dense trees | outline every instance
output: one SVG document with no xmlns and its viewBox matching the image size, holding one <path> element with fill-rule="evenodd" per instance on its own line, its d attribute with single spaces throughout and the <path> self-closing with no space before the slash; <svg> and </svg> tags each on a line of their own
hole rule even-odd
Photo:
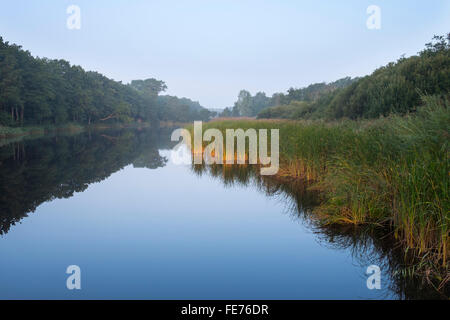
<svg viewBox="0 0 450 320">
<path fill-rule="evenodd" d="M 179 121 L 187 121 L 197 117 L 205 118 L 206 110 L 200 106 L 196 110 L 184 115 L 171 104 L 173 116 L 168 110 L 159 110 L 165 106 L 158 104 L 157 95 L 168 87 L 163 82 L 155 79 L 135 80 L 128 85 L 111 80 L 96 72 L 88 72 L 63 60 L 51 60 L 44 58 L 35 58 L 27 51 L 22 50 L 20 46 L 6 42 L 0 37 L 0 125 L 7 126 L 52 124 L 57 125 L 73 122 L 84 124 L 111 122 L 124 122 L 136 120 L 145 121 L 158 121 L 161 114 L 167 119 L 175 118 Z"/>
<path fill-rule="evenodd" d="M 299 101 L 313 102 L 322 96 L 335 90 L 347 86 L 356 80 L 349 77 L 347 77 L 331 83 L 317 83 L 301 89 L 290 88 L 287 94 L 281 93 L 276 93 L 269 97 L 268 98 L 264 92 L 258 92 L 254 97 L 247 90 L 241 90 L 238 96 L 238 100 L 234 104 L 233 108 L 227 108 L 222 112 L 221 116 L 226 117 L 237 117 L 242 116 L 249 117 L 253 117 L 257 115 L 263 110 L 270 107 L 284 106 L 273 111 L 273 113 L 283 115 L 282 117 L 287 118 L 293 108 L 292 105 L 288 107 L 292 102 L 294 106 Z M 279 112 L 286 109 L 287 113 Z M 267 112 L 262 114 L 268 114 Z"/>
<path fill-rule="evenodd" d="M 206 121 L 213 117 L 216 113 L 208 110 L 202 107 L 199 103 L 186 98 L 180 98 L 172 96 L 166 95 L 159 95 L 156 100 L 159 110 L 158 116 L 160 120 L 165 121 L 176 121 L 180 122 L 197 120 Z"/>
<path fill-rule="evenodd" d="M 289 90 L 289 94 L 282 97 L 276 107 L 267 109 L 259 113 L 258 118 L 267 118 L 316 119 L 320 118 L 331 119 L 348 118 L 352 119 L 365 118 L 376 118 L 380 116 L 386 116 L 392 113 L 402 114 L 414 111 L 422 104 L 421 95 L 429 95 L 448 96 L 450 87 L 450 33 L 446 36 L 434 36 L 433 42 L 426 44 L 426 48 L 416 56 L 400 59 L 374 71 L 371 75 L 352 81 L 347 78 L 338 81 L 333 90 L 324 90 L 319 94 L 306 95 L 301 92 Z M 291 101 L 298 101 L 307 102 L 307 105 L 294 103 Z M 315 89 L 321 86 L 314 85 L 307 88 Z"/>
<path fill-rule="evenodd" d="M 290 88 L 287 95 L 280 93 L 281 94 L 276 94 L 273 100 L 272 106 L 281 105 L 285 105 L 289 104 L 294 101 L 298 101 L 313 102 L 317 100 L 324 95 L 333 92 L 337 89 L 345 88 L 357 80 L 359 79 L 357 78 L 346 77 L 330 83 L 316 83 L 300 89 Z"/>
<path fill-rule="evenodd" d="M 324 108 L 323 116 L 330 118 L 339 118 L 346 117 L 354 119 L 359 118 L 373 118 L 387 115 L 391 113 L 405 113 L 413 110 L 421 104 L 421 95 L 444 95 L 448 94 L 450 87 L 450 33 L 446 39 L 441 36 L 433 38 L 438 42 L 426 44 L 427 48 L 417 56 L 406 58 L 402 57 L 395 63 L 390 63 L 386 66 L 378 69 L 369 76 L 365 77 L 334 96 L 327 108 Z"/>
<path fill-rule="evenodd" d="M 251 117 L 256 115 L 270 104 L 270 98 L 268 98 L 264 92 L 259 92 L 253 97 L 249 92 L 245 90 L 241 90 L 238 96 L 238 100 L 237 100 L 232 108 L 227 108 L 222 112 L 221 116 L 225 117 L 229 117 L 231 116 L 236 117 L 240 116 Z"/>
<path fill-rule="evenodd" d="M 203 108 L 199 103 L 185 98 L 158 95 L 168 88 L 164 82 L 156 79 L 134 80 L 129 84 L 114 81 L 96 72 L 88 72 L 63 60 L 51 60 L 44 58 L 35 58 L 27 51 L 22 50 L 20 46 L 6 42 L 0 36 L 0 125 L 7 126 L 62 124 L 73 122 L 82 124 L 135 121 L 176 121 L 209 120 L 215 114 Z M 264 92 L 258 92 L 254 97 L 246 90 L 241 91 L 233 107 L 225 109 L 220 116 L 227 117 L 247 117 L 300 119 L 374 118 L 392 113 L 404 113 L 412 111 L 421 103 L 420 95 L 447 95 L 450 87 L 450 34 L 445 37 L 437 35 L 419 55 L 408 58 L 402 58 L 376 70 L 369 76 L 353 79 L 347 77 L 331 83 L 317 83 L 301 89 L 290 88 L 286 93 L 276 93 L 269 98 Z"/>
<path fill-rule="evenodd" d="M 292 119 L 301 118 L 305 114 L 310 113 L 310 104 L 305 101 L 293 101 L 286 105 L 281 105 L 274 107 L 267 108 L 258 113 L 257 117 L 264 119 L 276 118 L 281 119 Z"/>
</svg>

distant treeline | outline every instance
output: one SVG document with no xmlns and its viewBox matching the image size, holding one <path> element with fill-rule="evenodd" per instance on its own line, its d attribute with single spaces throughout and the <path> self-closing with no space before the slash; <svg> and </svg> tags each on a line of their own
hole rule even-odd
<svg viewBox="0 0 450 320">
<path fill-rule="evenodd" d="M 328 84 L 324 83 L 318 83 L 310 85 L 308 87 L 299 89 L 291 88 L 289 89 L 287 94 L 281 93 L 276 93 L 269 97 L 268 98 L 264 92 L 258 92 L 254 97 L 247 90 L 241 90 L 238 96 L 238 100 L 234 104 L 233 108 L 226 108 L 221 115 L 223 117 L 252 117 L 257 115 L 262 111 L 273 106 L 287 105 L 299 101 L 312 102 L 314 101 L 324 94 L 332 92 L 337 89 L 345 87 L 357 80 L 349 77 L 344 78 Z"/>
<path fill-rule="evenodd" d="M 187 98 L 180 98 L 172 96 L 166 95 L 159 95 L 156 100 L 159 111 L 159 119 L 163 121 L 172 121 L 183 122 L 188 121 L 201 120 L 206 121 L 213 116 L 217 115 L 217 113 L 209 110 L 201 106 L 199 102 L 193 101 Z"/>
<path fill-rule="evenodd" d="M 421 95 L 429 95 L 448 96 L 450 87 L 450 33 L 446 36 L 435 36 L 432 42 L 426 44 L 426 48 L 417 55 L 407 58 L 402 57 L 398 60 L 376 70 L 370 75 L 365 77 L 352 79 L 348 77 L 328 84 L 324 83 L 313 84 L 305 88 L 298 89 L 290 88 L 287 94 L 277 93 L 270 97 L 266 97 L 265 93 L 260 92 L 253 96 L 245 90 L 241 91 L 233 108 L 226 108 L 221 116 L 225 117 L 254 116 L 258 118 L 313 119 L 333 119 L 348 118 L 352 119 L 365 118 L 376 118 L 394 113 L 401 114 L 415 111 L 422 103 Z"/>
<path fill-rule="evenodd" d="M 213 114 L 195 102 L 185 98 L 181 99 L 174 97 L 166 98 L 158 98 L 158 94 L 167 89 L 166 83 L 155 79 L 139 80 L 134 80 L 129 85 L 109 79 L 98 72 L 85 71 L 79 66 L 75 66 L 64 60 L 53 60 L 33 57 L 29 51 L 22 50 L 20 46 L 6 42 L 0 36 L 0 125 L 7 126 L 61 124 L 71 122 L 84 124 L 112 122 L 147 121 L 172 120 L 177 121 L 208 120 Z"/>
</svg>

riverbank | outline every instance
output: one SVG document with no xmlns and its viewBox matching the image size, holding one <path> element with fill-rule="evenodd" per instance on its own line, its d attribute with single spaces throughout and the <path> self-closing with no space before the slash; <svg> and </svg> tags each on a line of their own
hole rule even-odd
<svg viewBox="0 0 450 320">
<path fill-rule="evenodd" d="M 287 179 L 304 180 L 310 189 L 319 191 L 321 195 L 321 202 L 314 210 L 315 215 L 324 224 L 347 224 L 360 225 L 367 224 L 389 228 L 404 249 L 405 255 L 411 256 L 410 261 L 415 261 L 414 265 L 409 267 L 412 273 L 422 272 L 434 275 L 442 287 L 448 280 L 449 231 L 448 227 L 450 207 L 449 200 L 449 132 L 450 114 L 447 104 L 433 97 L 426 97 L 426 106 L 421 108 L 417 113 L 403 117 L 395 116 L 374 120 L 328 122 L 320 121 L 308 121 L 220 120 L 204 124 L 204 129 L 216 128 L 221 130 L 243 128 L 266 129 L 280 129 L 280 169 L 277 175 L 277 179 Z"/>
<path fill-rule="evenodd" d="M 62 131 L 68 131 L 79 132 L 84 130 L 85 127 L 71 123 L 66 125 L 60 126 L 32 126 L 14 127 L 10 127 L 0 126 L 0 139 L 6 139 L 26 136 L 33 135 L 41 136 L 46 134 L 46 133 Z"/>
<path fill-rule="evenodd" d="M 0 126 L 0 140 L 5 139 L 11 139 L 31 136 L 35 137 L 39 137 L 47 134 L 64 132 L 65 133 L 78 133 L 82 132 L 86 130 L 99 130 L 115 128 L 129 128 L 148 127 L 152 124 L 145 122 L 134 122 L 130 123 L 102 124 L 81 125 L 76 123 L 70 123 L 58 126 L 49 125 L 43 126 L 32 126 L 14 127 L 10 127 Z"/>
</svg>

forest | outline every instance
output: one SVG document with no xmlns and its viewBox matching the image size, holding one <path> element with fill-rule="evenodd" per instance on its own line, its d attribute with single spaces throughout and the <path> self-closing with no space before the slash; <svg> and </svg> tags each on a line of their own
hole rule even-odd
<svg viewBox="0 0 450 320">
<path fill-rule="evenodd" d="M 317 83 L 301 89 L 290 88 L 287 93 L 276 93 L 271 97 L 267 97 L 264 92 L 259 92 L 254 96 L 244 89 L 240 92 L 237 100 L 232 108 L 226 108 L 220 116 L 225 117 L 256 117 L 262 119 L 280 118 L 285 119 L 319 119 L 332 120 L 345 118 L 350 119 L 370 119 L 384 117 L 393 114 L 404 114 L 416 111 L 422 104 L 423 96 L 437 95 L 444 99 L 448 98 L 450 83 L 450 33 L 445 36 L 435 36 L 431 42 L 426 44 L 424 49 L 416 55 L 407 58 L 403 57 L 376 70 L 370 75 L 359 78 L 353 78 L 347 77 L 331 83 Z"/>
<path fill-rule="evenodd" d="M 33 57 L 29 51 L 25 51 L 18 45 L 9 43 L 0 38 L 0 126 L 11 127 L 37 125 L 63 125 L 69 123 L 88 125 L 98 123 L 154 122 L 162 120 L 175 121 L 208 120 L 213 114 L 198 103 L 184 98 L 158 96 L 167 89 L 167 85 L 162 81 L 151 78 L 144 80 L 134 80 L 127 84 L 112 80 L 97 72 L 86 71 L 80 66 L 72 65 L 67 61 Z"/>
<path fill-rule="evenodd" d="M 357 80 L 357 78 L 346 77 L 331 83 L 318 83 L 312 84 L 305 88 L 296 89 L 291 87 L 286 94 L 282 93 L 276 93 L 269 97 L 268 98 L 264 92 L 258 92 L 254 97 L 246 90 L 241 90 L 238 96 L 238 100 L 235 102 L 233 107 L 226 108 L 221 114 L 222 117 L 253 117 L 270 108 L 277 106 L 284 106 L 296 103 L 300 101 L 309 103 L 314 101 L 324 94 L 333 92 L 337 89 L 345 87 Z"/>
</svg>

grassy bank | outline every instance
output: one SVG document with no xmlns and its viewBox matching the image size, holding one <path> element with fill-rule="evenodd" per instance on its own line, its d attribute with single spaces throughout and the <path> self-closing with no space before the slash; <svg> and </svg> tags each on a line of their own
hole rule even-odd
<svg viewBox="0 0 450 320">
<path fill-rule="evenodd" d="M 83 126 L 76 124 L 69 123 L 64 125 L 58 126 L 49 126 L 51 125 L 43 126 L 37 126 L 15 127 L 10 127 L 0 126 L 0 139 L 5 138 L 11 138 L 24 136 L 35 135 L 39 136 L 48 133 L 61 131 L 76 132 L 80 132 L 84 130 Z"/>
<path fill-rule="evenodd" d="M 65 132 L 72 133 L 78 133 L 88 129 L 91 130 L 99 130 L 115 128 L 130 128 L 149 127 L 151 123 L 145 122 L 131 122 L 129 123 L 116 123 L 94 124 L 86 126 L 74 123 L 70 123 L 62 125 L 56 126 L 51 125 L 39 126 L 10 127 L 0 126 L 0 139 L 8 139 L 21 137 L 28 136 L 40 136 L 51 133 Z"/>
<path fill-rule="evenodd" d="M 447 102 L 431 97 L 425 97 L 426 106 L 414 114 L 402 117 L 396 116 L 374 120 L 329 122 L 317 121 L 244 120 L 223 120 L 211 122 L 204 125 L 204 131 L 208 128 L 217 128 L 223 130 L 230 128 L 276 128 L 280 129 L 280 169 L 277 175 L 281 178 L 288 177 L 308 181 L 313 189 L 320 191 L 323 201 L 314 211 L 323 223 L 354 224 L 371 224 L 389 227 L 405 248 L 405 254 L 412 255 L 420 260 L 428 271 L 435 270 L 438 275 L 448 275 L 449 233 L 448 225 L 450 208 L 449 201 L 449 136 L 450 114 Z"/>
</svg>

